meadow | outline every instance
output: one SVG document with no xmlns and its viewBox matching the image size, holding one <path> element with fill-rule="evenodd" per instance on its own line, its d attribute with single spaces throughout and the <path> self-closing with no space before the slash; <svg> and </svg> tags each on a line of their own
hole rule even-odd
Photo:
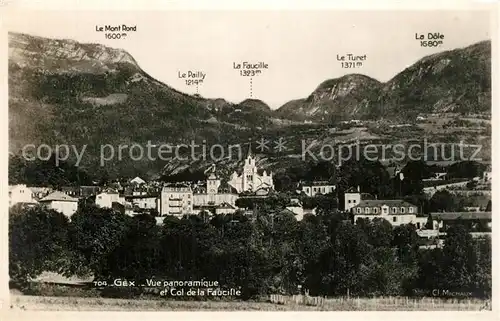
<svg viewBox="0 0 500 321">
<path fill-rule="evenodd" d="M 419 299 L 402 297 L 353 298 L 326 298 L 298 296 L 273 296 L 264 301 L 183 301 L 159 299 L 155 300 L 98 298 L 94 297 L 65 297 L 43 296 L 31 296 L 15 294 L 11 294 L 10 308 L 16 310 L 70 311 L 205 311 L 209 310 L 216 311 L 321 311 L 468 311 L 491 310 L 491 302 L 484 300 L 472 299 L 458 300 L 454 299 L 424 298 Z"/>
</svg>

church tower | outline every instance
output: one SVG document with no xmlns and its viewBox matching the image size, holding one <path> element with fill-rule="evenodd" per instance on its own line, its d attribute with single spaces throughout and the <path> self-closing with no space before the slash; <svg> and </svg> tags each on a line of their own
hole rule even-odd
<svg viewBox="0 0 500 321">
<path fill-rule="evenodd" d="M 207 190 L 208 198 L 209 202 L 215 202 L 216 198 L 216 194 L 218 194 L 220 185 L 221 185 L 221 181 L 219 177 L 215 174 L 215 163 L 210 170 L 210 172 L 206 182 L 206 192 Z"/>
<path fill-rule="evenodd" d="M 252 190 L 253 192 L 253 188 L 255 183 L 255 176 L 257 173 L 257 169 L 255 164 L 255 160 L 252 156 L 251 151 L 251 145 L 249 145 L 249 149 L 248 152 L 247 157 L 245 160 L 245 164 L 244 164 L 242 176 L 243 176 L 242 188 L 244 191 L 248 190 Z"/>
</svg>

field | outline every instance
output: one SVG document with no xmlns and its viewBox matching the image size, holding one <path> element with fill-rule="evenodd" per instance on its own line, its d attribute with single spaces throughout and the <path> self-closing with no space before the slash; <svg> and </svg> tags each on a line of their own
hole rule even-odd
<svg viewBox="0 0 500 321">
<path fill-rule="evenodd" d="M 348 298 L 329 299 L 315 298 L 308 304 L 304 304 L 303 297 L 287 297 L 279 296 L 272 299 L 278 303 L 250 301 L 184 301 L 162 300 L 140 300 L 99 298 L 30 296 L 11 294 L 10 308 L 15 310 L 74 311 L 201 311 L 205 310 L 222 311 L 249 311 L 253 310 L 270 311 L 468 311 L 491 310 L 491 305 L 488 301 L 474 300 L 444 300 L 436 298 L 416 299 L 409 299 L 401 297 L 387 298 Z"/>
<path fill-rule="evenodd" d="M 11 289 L 10 304 L 11 309 L 16 310 L 75 311 L 211 311 L 351 311 L 468 311 L 491 310 L 491 305 L 489 301 L 470 298 L 465 298 L 461 300 L 435 297 L 416 298 L 396 297 L 386 297 L 366 298 L 348 297 L 327 298 L 298 295 L 291 296 L 273 295 L 252 301 L 229 301 L 221 300 L 202 301 L 174 300 L 153 295 L 141 297 L 136 299 L 102 297 L 102 293 L 95 289 L 89 289 L 84 284 L 92 278 L 66 278 L 56 273 L 43 272 L 31 286 L 30 295 L 23 294 L 20 290 Z"/>
</svg>

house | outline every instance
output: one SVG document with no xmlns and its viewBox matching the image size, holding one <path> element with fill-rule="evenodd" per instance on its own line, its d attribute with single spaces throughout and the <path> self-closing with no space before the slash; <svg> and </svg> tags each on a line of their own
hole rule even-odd
<svg viewBox="0 0 500 321">
<path fill-rule="evenodd" d="M 70 217 L 77 211 L 78 207 L 78 199 L 70 196 L 60 191 L 55 191 L 45 197 L 38 202 L 50 209 L 57 211 L 69 217 Z"/>
<path fill-rule="evenodd" d="M 478 232 L 491 232 L 492 222 L 492 212 L 438 212 L 436 213 L 431 213 L 431 216 L 434 223 L 440 229 L 446 230 L 448 227 L 454 224 L 461 223 Z"/>
<path fill-rule="evenodd" d="M 84 198 L 88 197 L 93 196 L 99 193 L 102 189 L 100 186 L 66 186 L 61 188 L 61 191 L 66 194 L 73 197 L 78 198 Z"/>
<path fill-rule="evenodd" d="M 34 205 L 34 204 L 38 203 L 34 197 L 33 196 L 33 191 L 24 184 L 20 184 L 16 185 L 13 185 L 9 186 L 9 207 L 11 207 L 16 204 L 21 203 L 26 204 L 30 204 Z"/>
<path fill-rule="evenodd" d="M 323 195 L 326 194 L 333 193 L 336 189 L 336 185 L 332 184 L 327 181 L 314 181 L 310 182 L 304 182 L 300 183 L 300 190 L 310 197 L 313 197 L 319 194 Z"/>
<path fill-rule="evenodd" d="M 119 194 L 116 190 L 110 189 L 105 189 L 100 193 L 96 195 L 95 203 L 98 207 L 105 208 L 112 208 L 112 205 L 114 202 L 122 204 L 126 203 L 124 197 Z"/>
<path fill-rule="evenodd" d="M 193 213 L 193 194 L 192 190 L 190 186 L 185 184 L 172 184 L 170 185 L 164 186 L 161 192 L 160 215 L 172 215 L 181 216 Z"/>
<path fill-rule="evenodd" d="M 354 215 L 354 223 L 360 218 L 366 218 L 371 220 L 375 218 L 382 218 L 388 221 L 391 225 L 396 226 L 407 224 L 415 224 L 418 229 L 423 229 L 427 221 L 427 217 L 417 217 L 418 211 L 418 207 L 403 200 L 361 200 L 360 203 L 353 207 L 351 211 Z"/>
<path fill-rule="evenodd" d="M 215 166 L 212 166 L 209 172 L 208 171 L 208 176 L 205 182 L 205 186 L 200 186 L 196 187 L 193 191 L 193 203 L 195 207 L 209 206 L 217 206 L 222 204 L 227 203 L 233 206 L 238 198 L 238 194 L 231 188 L 223 190 L 221 187 L 221 179 L 216 175 L 215 171 Z"/>
<path fill-rule="evenodd" d="M 259 170 L 256 165 L 256 159 L 252 157 L 249 147 L 249 152 L 244 164 L 241 174 L 239 174 L 235 171 L 230 177 L 228 183 L 231 187 L 235 189 L 237 193 L 248 192 L 254 192 L 262 188 L 274 189 L 273 177 L 272 172 L 268 174 L 265 170 L 263 171 Z"/>
<path fill-rule="evenodd" d="M 146 195 L 139 195 L 125 196 L 125 201 L 128 202 L 134 206 L 136 206 L 141 209 L 144 209 L 149 210 L 154 209 L 159 211 L 160 207 L 160 203 L 158 195 L 152 195 L 154 194 Z"/>
<path fill-rule="evenodd" d="M 368 193 L 361 193 L 360 190 L 360 186 L 355 187 L 357 188 L 351 188 L 347 190 L 344 194 L 344 211 L 350 212 L 352 208 L 361 202 L 361 200 L 369 200 L 374 199 L 372 195 Z"/>
</svg>

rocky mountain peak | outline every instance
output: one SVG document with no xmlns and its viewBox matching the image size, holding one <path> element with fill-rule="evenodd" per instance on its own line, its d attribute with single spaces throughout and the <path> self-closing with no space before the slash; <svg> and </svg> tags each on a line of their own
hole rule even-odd
<svg viewBox="0 0 500 321">
<path fill-rule="evenodd" d="M 9 58 L 10 62 L 22 68 L 27 67 L 53 72 L 76 72 L 99 73 L 110 71 L 114 71 L 113 65 L 119 63 L 127 63 L 137 66 L 136 62 L 132 56 L 124 50 L 111 48 L 100 44 L 89 44 L 79 43 L 73 40 L 63 39 L 53 39 L 38 37 L 20 33 L 9 32 Z"/>
</svg>

